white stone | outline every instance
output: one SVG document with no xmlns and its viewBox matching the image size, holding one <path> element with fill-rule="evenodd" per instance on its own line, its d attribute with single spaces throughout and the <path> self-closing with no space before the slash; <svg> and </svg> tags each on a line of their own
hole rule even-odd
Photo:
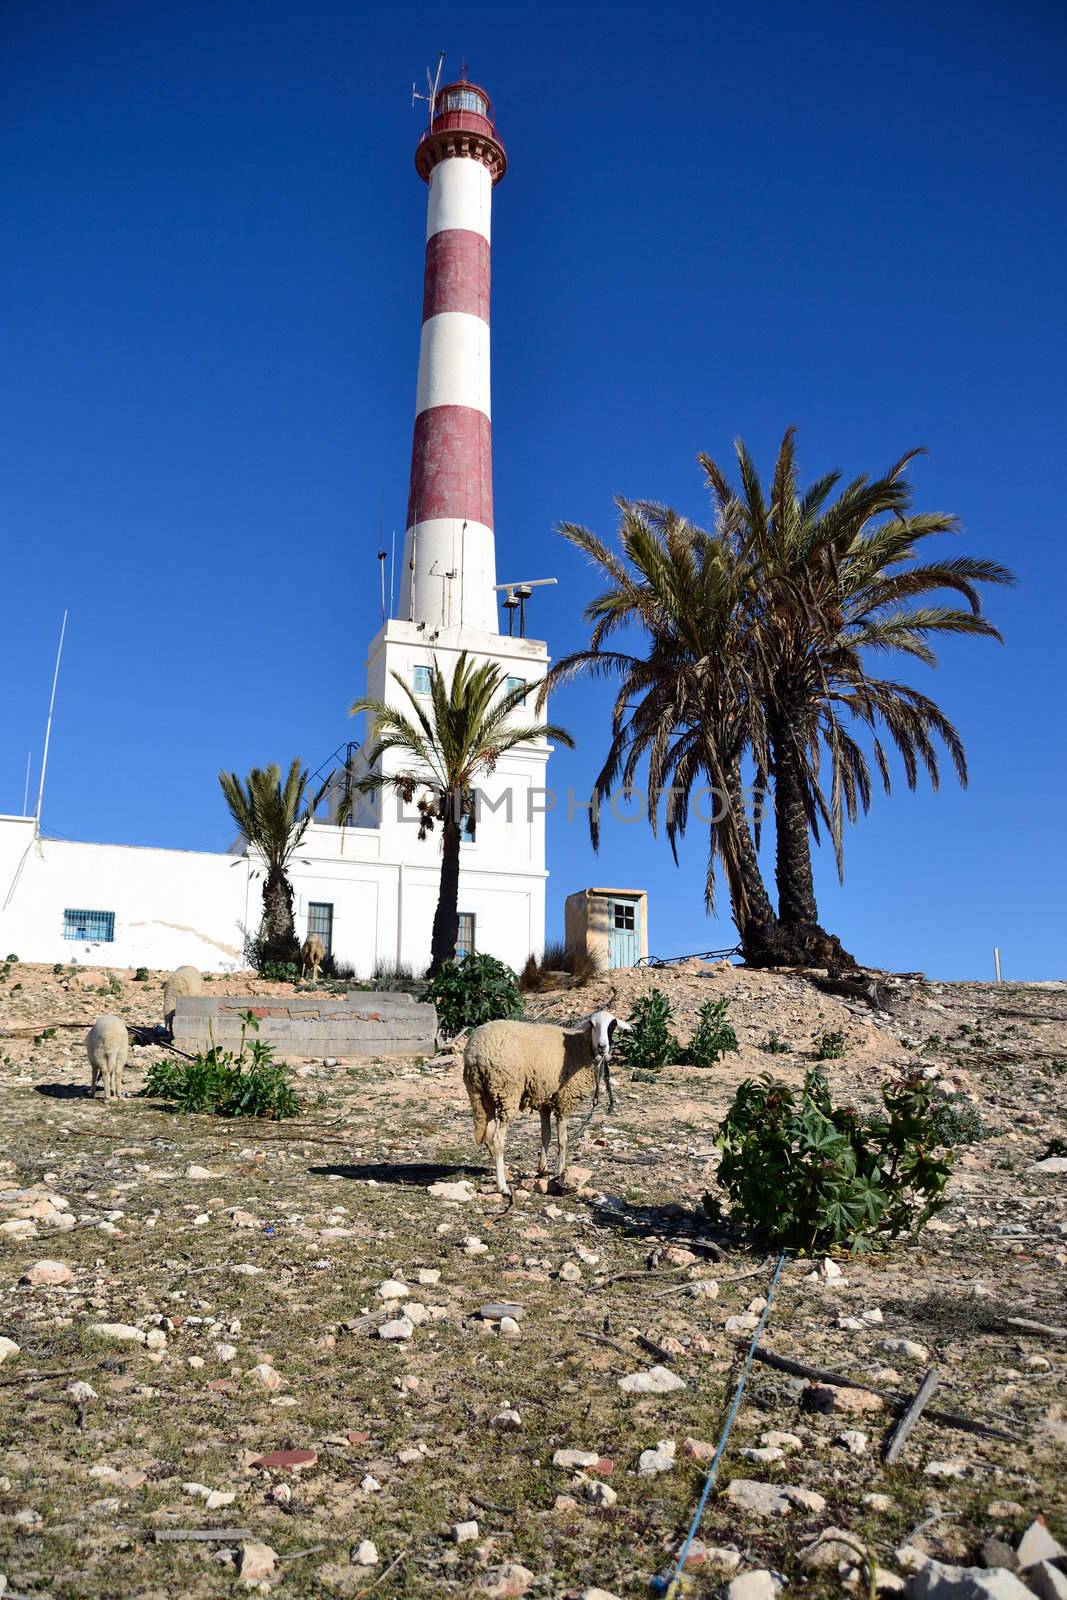
<svg viewBox="0 0 1067 1600">
<path fill-rule="evenodd" d="M 508 1337 L 518 1337 L 521 1331 L 518 1321 L 510 1316 L 505 1316 L 500 1321 L 499 1326 L 499 1330 L 502 1335 Z"/>
<path fill-rule="evenodd" d="M 236 1275 L 247 1276 L 254 1276 L 259 1275 L 265 1270 L 251 1263 L 240 1263 L 235 1265 L 231 1269 L 232 1273 Z"/>
<path fill-rule="evenodd" d="M 727 1317 L 725 1324 L 725 1332 L 729 1335 L 737 1335 L 754 1331 L 758 1325 L 759 1319 L 757 1315 L 748 1313 Z"/>
<path fill-rule="evenodd" d="M 967 1467 L 965 1463 L 957 1460 L 936 1460 L 927 1462 L 924 1468 L 925 1475 L 940 1481 L 958 1480 L 964 1478 L 967 1473 Z"/>
<path fill-rule="evenodd" d="M 673 1439 L 660 1439 L 655 1449 L 646 1449 L 640 1455 L 637 1468 L 639 1475 L 655 1475 L 674 1470 L 676 1446 Z"/>
<path fill-rule="evenodd" d="M 95 1336 L 113 1342 L 137 1343 L 143 1346 L 146 1342 L 146 1334 L 141 1330 L 129 1325 L 121 1323 L 96 1323 L 91 1324 L 88 1331 Z"/>
<path fill-rule="evenodd" d="M 841 1445 L 853 1455 L 861 1456 L 866 1453 L 869 1441 L 868 1435 L 860 1430 L 851 1429 L 843 1431 L 836 1436 L 834 1442 Z"/>
<path fill-rule="evenodd" d="M 20 1354 L 20 1346 L 13 1340 L 5 1336 L 0 1336 L 0 1364 L 2 1364 L 10 1357 Z"/>
<path fill-rule="evenodd" d="M 72 1280 L 73 1272 L 69 1265 L 63 1261 L 45 1259 L 34 1263 L 23 1277 L 22 1282 L 34 1286 L 53 1286 L 66 1284 Z"/>
<path fill-rule="evenodd" d="M 776 1430 L 770 1430 L 760 1435 L 760 1442 L 765 1447 L 778 1449 L 784 1452 L 794 1452 L 803 1448 L 803 1442 L 795 1433 Z"/>
<path fill-rule="evenodd" d="M 151 1328 L 146 1334 L 144 1342 L 147 1348 L 153 1350 L 164 1350 L 167 1346 L 166 1335 L 160 1327 Z"/>
<path fill-rule="evenodd" d="M 90 1383 L 82 1380 L 76 1380 L 67 1386 L 67 1393 L 79 1404 L 83 1404 L 98 1397 L 97 1392 Z"/>
<path fill-rule="evenodd" d="M 250 1369 L 248 1376 L 264 1389 L 269 1392 L 276 1392 L 283 1387 L 284 1379 L 269 1362 L 261 1362 Z"/>
<path fill-rule="evenodd" d="M 274 1572 L 277 1561 L 277 1554 L 273 1548 L 259 1541 L 246 1541 L 240 1546 L 239 1569 L 241 1581 L 244 1585 L 259 1584 Z"/>
<path fill-rule="evenodd" d="M 727 1600 L 775 1600 L 781 1586 L 771 1571 L 767 1569 L 756 1569 L 732 1578 L 726 1588 Z"/>
<path fill-rule="evenodd" d="M 377 1332 L 379 1339 L 390 1341 L 403 1341 L 408 1340 L 412 1337 L 414 1330 L 414 1325 L 407 1316 L 402 1315 L 398 1318 L 384 1322 L 378 1328 Z"/>
<path fill-rule="evenodd" d="M 575 1470 L 594 1465 L 599 1461 L 600 1457 L 598 1453 L 584 1450 L 563 1448 L 556 1450 L 552 1458 L 552 1465 L 567 1470 Z"/>
<path fill-rule="evenodd" d="M 594 1586 L 582 1592 L 581 1600 L 620 1600 L 620 1597 L 613 1593 L 602 1588 Z"/>
<path fill-rule="evenodd" d="M 924 1346 L 914 1341 L 904 1338 L 887 1338 L 880 1341 L 880 1348 L 893 1355 L 901 1356 L 907 1359 L 919 1362 L 929 1361 L 929 1350 Z"/>
<path fill-rule="evenodd" d="M 232 1362 L 236 1357 L 238 1353 L 237 1347 L 227 1342 L 218 1342 L 214 1348 L 214 1353 L 219 1360 L 225 1363 Z"/>
<path fill-rule="evenodd" d="M 745 1459 L 768 1465 L 783 1458 L 785 1452 L 777 1447 L 767 1446 L 759 1447 L 744 1447 L 739 1450 L 739 1454 Z"/>
<path fill-rule="evenodd" d="M 451 1531 L 453 1541 L 457 1544 L 473 1541 L 479 1537 L 479 1526 L 476 1520 L 469 1520 L 454 1524 Z"/>
<path fill-rule="evenodd" d="M 599 1480 L 589 1480 L 582 1485 L 582 1492 L 586 1500 L 593 1505 L 606 1509 L 610 1509 L 616 1505 L 618 1500 L 618 1493 L 608 1484 Z"/>
<path fill-rule="evenodd" d="M 628 1375 L 618 1380 L 618 1387 L 626 1393 L 647 1394 L 665 1394 L 685 1389 L 687 1385 L 678 1375 L 661 1366 L 657 1365 L 648 1370 Z"/>
<path fill-rule="evenodd" d="M 215 1178 L 220 1175 L 204 1167 L 195 1164 L 191 1164 L 186 1167 L 185 1176 L 187 1179 L 198 1180 L 205 1180 Z"/>
<path fill-rule="evenodd" d="M 491 1426 L 501 1431 L 512 1431 L 522 1429 L 522 1419 L 520 1413 L 512 1408 L 505 1408 L 496 1414 L 491 1420 Z"/>
<path fill-rule="evenodd" d="M 381 1488 L 381 1484 L 376 1478 L 367 1473 L 361 1480 L 360 1487 L 363 1492 L 369 1494 L 378 1492 Z"/>
<path fill-rule="evenodd" d="M 410 1294 L 410 1287 L 403 1281 L 396 1279 L 387 1279 L 377 1286 L 376 1294 L 380 1299 L 388 1301 L 400 1301 Z"/>
<path fill-rule="evenodd" d="M 489 1247 L 482 1240 L 475 1236 L 467 1236 L 462 1242 L 463 1253 L 468 1256 L 479 1256 L 488 1253 Z"/>
<path fill-rule="evenodd" d="M 910 1579 L 906 1591 L 911 1600 L 1032 1600 L 1031 1591 L 1013 1574 L 1003 1568 L 968 1568 L 951 1566 L 932 1559 L 926 1559 Z"/>
<path fill-rule="evenodd" d="M 460 1180 L 455 1182 L 441 1181 L 436 1182 L 430 1186 L 428 1192 L 432 1198 L 457 1202 L 465 1202 L 474 1199 L 476 1195 L 476 1191 L 473 1185 L 467 1180 Z"/>
<path fill-rule="evenodd" d="M 568 1261 L 563 1263 L 559 1270 L 559 1279 L 564 1282 L 571 1283 L 577 1283 L 581 1281 L 582 1275 L 581 1270 L 576 1263 Z"/>
<path fill-rule="evenodd" d="M 1067 1156 L 1050 1156 L 1032 1164 L 1028 1170 L 1035 1173 L 1056 1174 L 1062 1174 L 1067 1173 Z"/>
<path fill-rule="evenodd" d="M 379 1563 L 379 1556 L 377 1548 L 373 1541 L 365 1539 L 359 1544 L 352 1557 L 353 1563 L 364 1567 L 373 1567 Z"/>
<path fill-rule="evenodd" d="M 434 1268 L 423 1268 L 418 1270 L 417 1279 L 418 1283 L 423 1286 L 429 1286 L 436 1285 L 439 1281 L 441 1277 L 441 1270 Z"/>
<path fill-rule="evenodd" d="M 1052 1561 L 1064 1557 L 1067 1553 L 1059 1542 L 1052 1536 L 1043 1520 L 1035 1519 L 1028 1526 L 1022 1536 L 1017 1549 L 1017 1558 L 1020 1569 L 1025 1569 L 1040 1561 Z"/>
<path fill-rule="evenodd" d="M 697 1279 L 688 1284 L 685 1291 L 687 1297 L 697 1299 L 716 1299 L 719 1294 L 719 1282 L 713 1279 Z"/>
<path fill-rule="evenodd" d="M 419 1326 L 427 1322 L 430 1318 L 430 1312 L 424 1304 L 414 1301 L 405 1301 L 402 1307 L 402 1314 L 415 1326 Z"/>
</svg>

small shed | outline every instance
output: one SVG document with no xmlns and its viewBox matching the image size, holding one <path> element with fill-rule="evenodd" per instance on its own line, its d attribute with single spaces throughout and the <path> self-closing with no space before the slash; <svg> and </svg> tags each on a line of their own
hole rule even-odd
<svg viewBox="0 0 1067 1600">
<path fill-rule="evenodd" d="M 614 968 L 632 967 L 648 954 L 647 891 L 626 888 L 592 887 L 568 896 L 565 903 L 565 942 L 568 953 L 587 953 L 595 958 L 601 967 Z"/>
</svg>

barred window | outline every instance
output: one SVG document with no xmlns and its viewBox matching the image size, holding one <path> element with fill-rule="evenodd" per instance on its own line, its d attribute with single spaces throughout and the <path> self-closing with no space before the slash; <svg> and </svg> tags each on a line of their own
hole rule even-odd
<svg viewBox="0 0 1067 1600">
<path fill-rule="evenodd" d="M 63 939 L 82 942 L 114 942 L 115 912 L 108 911 L 73 909 L 64 909 Z"/>
<path fill-rule="evenodd" d="M 475 930 L 476 918 L 474 913 L 459 913 L 459 929 L 456 947 L 456 958 L 460 960 L 475 952 Z"/>
<path fill-rule="evenodd" d="M 308 902 L 308 935 L 317 934 L 322 942 L 325 956 L 332 956 L 333 903 L 321 902 Z"/>
</svg>

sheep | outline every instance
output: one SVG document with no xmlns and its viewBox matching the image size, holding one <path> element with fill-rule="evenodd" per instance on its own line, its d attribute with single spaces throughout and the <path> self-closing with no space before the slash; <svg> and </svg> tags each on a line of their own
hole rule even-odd
<svg viewBox="0 0 1067 1600">
<path fill-rule="evenodd" d="M 319 968 L 325 957 L 325 948 L 320 935 L 310 932 L 305 939 L 301 949 L 301 968 L 300 975 L 303 980 L 307 966 L 311 965 L 312 973 L 312 982 L 317 984 L 319 975 Z"/>
<path fill-rule="evenodd" d="M 168 977 L 164 986 L 163 1007 L 166 1028 L 172 1035 L 177 1002 L 179 998 L 189 996 L 193 997 L 203 995 L 203 981 L 200 972 L 192 966 L 183 965 Z"/>
<path fill-rule="evenodd" d="M 503 1020 L 486 1023 L 473 1030 L 464 1053 L 464 1082 L 471 1104 L 476 1145 L 486 1144 L 495 1157 L 498 1188 L 502 1194 L 511 1195 L 503 1162 L 508 1121 L 520 1110 L 537 1109 L 541 1120 L 541 1154 L 537 1174 L 547 1174 L 553 1114 L 556 1120 L 559 1181 L 565 1183 L 567 1164 L 567 1118 L 589 1093 L 598 1098 L 602 1070 L 606 1076 L 610 1110 L 614 1107 L 608 1063 L 616 1030 L 630 1031 L 630 1025 L 602 1008 L 571 1030 L 552 1025 Z"/>
<path fill-rule="evenodd" d="M 86 1036 L 86 1049 L 91 1068 L 91 1094 L 95 1094 L 102 1081 L 105 1101 L 122 1098 L 122 1073 L 128 1057 L 129 1035 L 126 1023 L 114 1014 L 106 1014 L 97 1020 Z"/>
</svg>

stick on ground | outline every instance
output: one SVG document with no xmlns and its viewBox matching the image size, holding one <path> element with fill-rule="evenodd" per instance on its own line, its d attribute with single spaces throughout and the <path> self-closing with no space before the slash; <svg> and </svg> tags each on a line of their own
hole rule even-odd
<svg viewBox="0 0 1067 1600">
<path fill-rule="evenodd" d="M 886 1442 L 884 1453 L 884 1461 L 888 1464 L 894 1463 L 899 1457 L 910 1433 L 918 1422 L 938 1383 L 936 1368 L 930 1368 L 926 1373 L 918 1390 L 910 1403 L 895 1425 Z"/>
</svg>

